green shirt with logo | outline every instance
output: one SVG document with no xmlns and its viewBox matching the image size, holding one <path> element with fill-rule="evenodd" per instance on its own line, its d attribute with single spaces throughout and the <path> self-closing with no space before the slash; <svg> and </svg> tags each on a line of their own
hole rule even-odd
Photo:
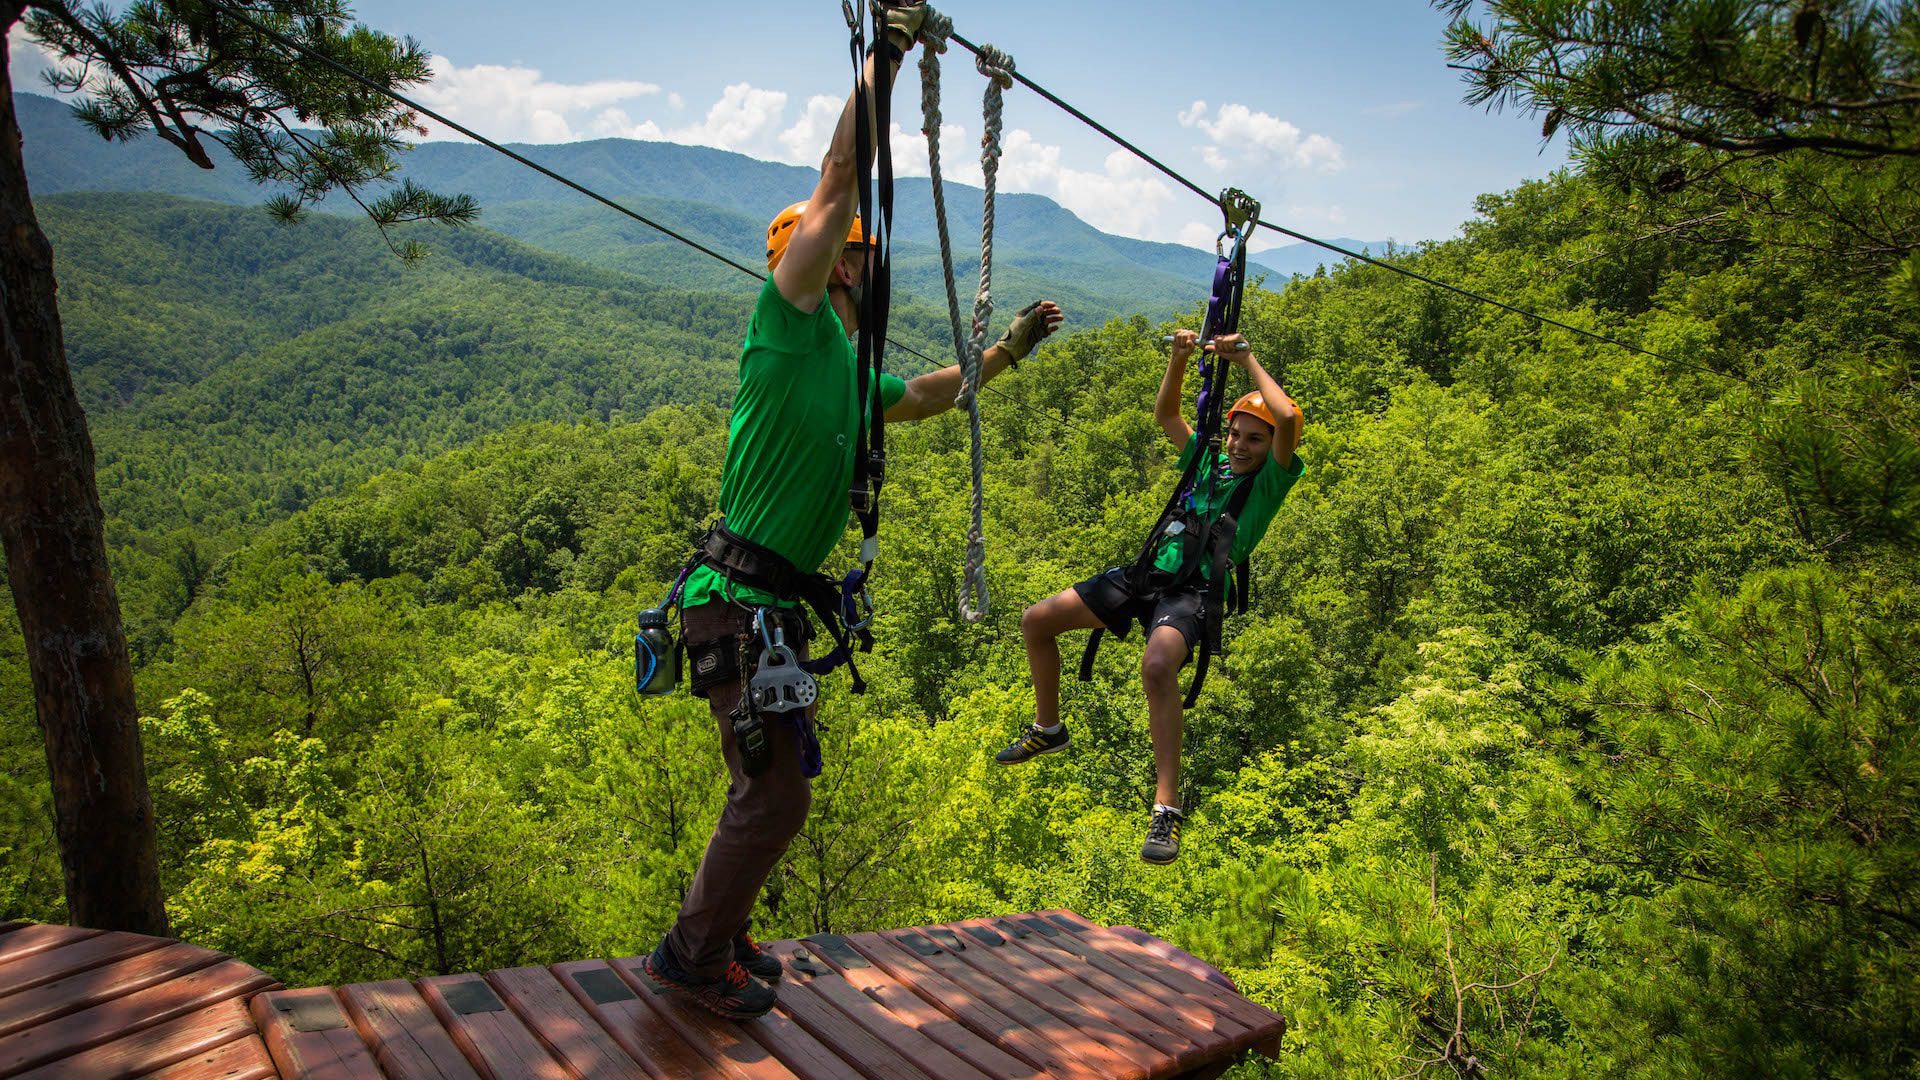
<svg viewBox="0 0 1920 1080">
<path fill-rule="evenodd" d="M 856 353 L 841 321 L 825 300 L 810 314 L 793 307 L 770 279 L 760 293 L 748 329 L 740 362 L 740 384 L 733 405 L 719 507 L 730 530 L 785 557 L 803 572 L 817 572 L 844 533 L 851 514 L 849 502 L 861 416 Z M 756 605 L 774 603 L 770 593 L 737 585 L 707 566 L 697 566 L 684 585 L 683 609 L 721 599 Z M 884 373 L 874 388 L 885 408 L 896 404 L 906 392 L 903 379 Z"/>
<path fill-rule="evenodd" d="M 1224 511 L 1234 492 L 1241 484 L 1250 483 L 1254 485 L 1239 516 L 1229 559 L 1236 564 L 1243 562 L 1264 536 L 1274 516 L 1304 470 L 1303 460 L 1296 451 L 1284 468 L 1270 458 L 1256 471 L 1248 476 L 1234 473 L 1224 452 L 1217 452 L 1210 485 L 1204 472 L 1196 477 L 1195 509 L 1208 523 L 1216 520 Z M 1155 568 L 1177 573 L 1182 560 L 1180 537 L 1168 537 L 1155 555 Z M 1196 432 L 1183 450 L 1176 466 L 1183 471 L 1202 447 Z M 1202 565 L 1202 574 L 1210 574 L 1210 567 Z"/>
</svg>

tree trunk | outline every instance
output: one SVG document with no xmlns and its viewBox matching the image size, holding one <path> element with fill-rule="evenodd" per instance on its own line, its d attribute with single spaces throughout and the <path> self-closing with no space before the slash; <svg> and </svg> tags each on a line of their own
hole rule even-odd
<svg viewBox="0 0 1920 1080">
<path fill-rule="evenodd" d="M 70 921 L 83 926 L 165 935 L 167 923 L 158 875 L 155 826 L 145 771 L 128 651 L 106 555 L 91 439 L 68 369 L 57 306 L 51 246 L 37 224 L 27 184 L 20 131 L 14 109 L 10 72 L 0 66 L 0 540 L 4 540 L 9 580 L 20 618 L 49 765 Z M 10 29 L 22 13 L 21 0 L 0 0 L 0 29 Z"/>
</svg>

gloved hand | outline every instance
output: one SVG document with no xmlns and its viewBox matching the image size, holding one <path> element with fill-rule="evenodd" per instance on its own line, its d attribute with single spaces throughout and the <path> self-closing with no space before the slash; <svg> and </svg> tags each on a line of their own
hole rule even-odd
<svg viewBox="0 0 1920 1080">
<path fill-rule="evenodd" d="M 1024 359 L 1043 340 L 1054 332 L 1064 320 L 1064 314 L 1053 301 L 1037 301 L 1018 311 L 1006 331 L 995 344 L 1009 354 L 1010 365 Z"/>
<path fill-rule="evenodd" d="M 909 49 L 918 37 L 928 9 L 924 0 L 881 0 L 886 10 L 885 21 L 888 36 L 892 43 L 903 50 Z"/>
</svg>

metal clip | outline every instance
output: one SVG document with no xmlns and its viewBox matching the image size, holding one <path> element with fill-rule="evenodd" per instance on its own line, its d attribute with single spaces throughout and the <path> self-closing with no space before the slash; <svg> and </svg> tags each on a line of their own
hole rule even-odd
<svg viewBox="0 0 1920 1080">
<path fill-rule="evenodd" d="M 1237 235 L 1244 234 L 1249 223 L 1257 222 L 1260 214 L 1260 204 L 1244 192 L 1236 188 L 1228 188 L 1221 193 L 1220 200 L 1228 231 Z"/>
<path fill-rule="evenodd" d="M 874 617 L 874 607 L 868 590 L 863 584 L 855 591 L 845 594 L 843 600 L 843 616 L 848 631 L 857 633 L 870 627 Z"/>
<path fill-rule="evenodd" d="M 784 628 L 776 621 L 770 630 L 767 624 L 767 607 L 755 609 L 755 628 L 761 639 L 763 647 L 748 687 L 749 697 L 756 712 L 777 714 L 807 708 L 818 697 L 818 685 L 815 679 L 801 668 L 797 656 L 784 640 Z"/>
</svg>

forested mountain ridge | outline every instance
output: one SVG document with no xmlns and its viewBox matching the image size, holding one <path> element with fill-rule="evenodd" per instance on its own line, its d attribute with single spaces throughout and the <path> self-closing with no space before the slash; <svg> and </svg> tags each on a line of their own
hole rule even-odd
<svg viewBox="0 0 1920 1080">
<path fill-rule="evenodd" d="M 756 266 L 770 215 L 811 192 L 818 171 L 701 147 L 611 139 L 514 149 L 709 246 Z M 399 176 L 438 191 L 471 193 L 481 203 L 481 224 L 558 254 L 690 288 L 752 292 L 752 280 L 476 144 L 432 142 L 408 150 Z M 1094 324 L 1143 310 L 1161 316 L 1191 306 L 1211 279 L 1212 256 L 1178 245 L 1135 240 L 1098 232 L 1050 200 L 1037 195 L 1002 194 L 996 213 L 996 295 L 1002 303 L 1050 295 Z M 154 192 L 251 205 L 271 195 L 233 166 L 200 171 L 151 138 L 109 145 L 74 121 L 65 103 L 37 94 L 16 94 L 34 189 L 44 195 L 78 192 Z M 901 178 L 895 233 L 899 288 L 939 311 L 944 307 L 928 180 Z M 960 280 L 976 279 L 982 192 L 949 182 L 947 200 Z M 1317 250 L 1287 248 L 1256 257 L 1253 273 L 1280 277 L 1340 261 L 1338 256 Z M 1356 250 L 1369 244 L 1345 241 Z"/>
</svg>

